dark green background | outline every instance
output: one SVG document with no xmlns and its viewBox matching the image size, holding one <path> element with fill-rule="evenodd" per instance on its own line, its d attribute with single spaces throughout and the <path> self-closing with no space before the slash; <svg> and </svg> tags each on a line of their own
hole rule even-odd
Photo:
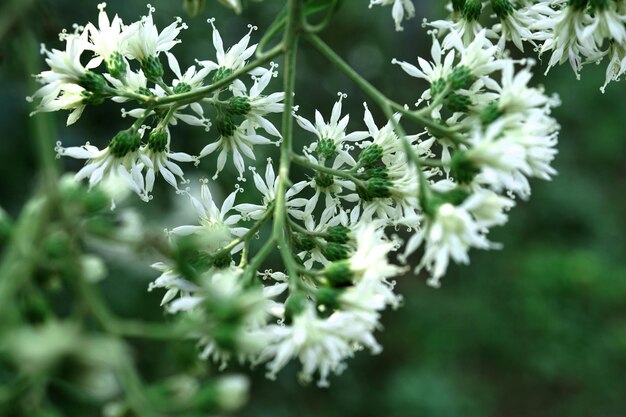
<svg viewBox="0 0 626 417">
<path fill-rule="evenodd" d="M 473 253 L 470 267 L 451 267 L 439 291 L 425 286 L 425 277 L 405 276 L 397 280 L 406 301 L 402 309 L 384 314 L 384 330 L 377 334 L 385 349 L 379 356 L 359 353 L 342 376 L 332 378 L 330 390 L 300 385 L 296 378 L 297 365 L 288 367 L 274 383 L 263 378 L 263 369 L 255 369 L 251 401 L 238 415 L 254 417 L 368 416 L 472 417 L 625 416 L 626 410 L 626 250 L 623 235 L 626 230 L 626 184 L 625 83 L 611 84 L 604 95 L 598 90 L 604 81 L 604 65 L 586 67 L 579 82 L 567 65 L 555 69 L 545 78 L 540 63 L 535 81 L 545 85 L 548 92 L 559 94 L 564 104 L 554 112 L 563 127 L 555 166 L 559 173 L 552 182 L 534 181 L 531 201 L 518 203 L 505 227 L 493 230 L 492 239 L 504 243 L 503 251 Z M 96 1 L 37 0 L 19 16 L 3 11 L 0 17 L 4 31 L 0 51 L 0 205 L 15 216 L 34 188 L 37 169 L 28 107 L 24 97 L 33 93 L 22 61 L 38 51 L 24 49 L 23 35 L 27 29 L 50 48 L 60 46 L 56 33 L 75 22 L 96 21 Z M 389 63 L 394 58 L 415 62 L 417 56 L 427 57 L 430 43 L 420 19 L 444 16 L 440 2 L 418 0 L 417 18 L 406 23 L 404 32 L 394 33 L 389 8 L 367 8 L 367 0 L 345 2 L 333 25 L 321 36 L 377 87 L 400 102 L 415 103 L 425 86 Z M 311 116 L 314 108 L 328 115 L 339 90 L 348 94 L 345 109 L 351 111 L 351 129 L 362 129 L 362 95 L 305 43 L 300 50 L 296 100 L 302 115 Z M 210 0 L 206 10 L 195 19 L 185 18 L 191 28 L 182 34 L 183 44 L 175 49 L 183 68 L 195 58 L 212 58 L 208 17 L 215 16 L 227 46 L 241 38 L 248 22 L 266 28 L 281 2 L 268 0 L 262 5 L 254 4 L 241 16 L 234 16 Z M 156 275 L 145 266 L 154 260 L 147 256 L 132 263 L 111 261 L 110 276 L 101 286 L 114 309 L 122 316 L 161 319 L 158 293 L 146 293 L 146 285 Z M 129 121 L 119 118 L 119 107 L 106 105 L 88 109 L 76 126 L 64 128 L 65 114 L 56 113 L 56 137 L 66 145 L 83 143 L 88 139 L 101 146 Z M 177 346 L 135 341 L 135 354 L 146 381 L 166 375 L 193 358 L 193 344 Z M 131 200 L 155 228 L 172 227 L 187 221 L 176 209 L 176 198 L 168 188 L 160 187 L 151 206 Z M 183 127 L 174 130 L 175 149 L 196 152 L 213 137 L 200 130 Z M 150 0 L 157 9 L 155 19 L 161 28 L 183 13 L 180 0 Z M 108 13 L 118 12 L 128 23 L 145 11 L 142 1 L 109 0 Z M 83 410 L 64 397 L 57 406 L 62 410 Z M 199 168 L 197 176 L 208 176 L 214 171 L 206 161 Z M 296 150 L 307 144 L 311 138 L 300 133 L 296 139 Z M 77 170 L 80 164 L 63 159 L 64 170 Z M 259 149 L 259 160 L 273 153 L 276 149 Z M 234 178 L 231 171 L 221 179 Z"/>
</svg>

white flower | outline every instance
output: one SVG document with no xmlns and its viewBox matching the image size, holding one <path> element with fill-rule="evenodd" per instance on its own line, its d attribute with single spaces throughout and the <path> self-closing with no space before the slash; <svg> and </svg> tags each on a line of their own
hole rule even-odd
<svg viewBox="0 0 626 417">
<path fill-rule="evenodd" d="M 258 219 L 264 215 L 276 198 L 276 193 L 278 189 L 279 179 L 276 175 L 273 168 L 272 160 L 268 157 L 264 179 L 256 170 L 252 169 L 253 173 L 253 179 L 255 186 L 262 196 L 262 204 L 254 204 L 244 203 L 238 205 L 234 208 L 250 219 Z M 286 193 L 286 203 L 289 214 L 293 214 L 294 209 L 302 205 L 302 201 L 292 201 L 291 198 L 301 190 L 305 184 L 299 183 L 290 188 Z"/>
<path fill-rule="evenodd" d="M 231 120 L 227 118 L 215 120 L 218 130 L 221 134 L 218 140 L 205 146 L 200 152 L 199 157 L 202 158 L 220 149 L 220 152 L 217 159 L 216 172 L 213 178 L 217 178 L 218 174 L 222 171 L 226 163 L 228 152 L 232 152 L 233 163 L 239 175 L 238 179 L 242 180 L 245 169 L 244 155 L 252 160 L 256 159 L 253 149 L 254 145 L 265 145 L 274 143 L 269 139 L 256 133 L 253 126 L 249 120 L 246 120 L 240 125 L 234 128 Z"/>
<path fill-rule="evenodd" d="M 198 61 L 198 63 L 211 71 L 216 70 L 221 68 L 233 72 L 242 69 L 245 65 L 247 60 L 254 54 L 257 45 L 248 46 L 250 39 L 251 32 L 257 28 L 249 25 L 249 32 L 237 43 L 225 52 L 222 39 L 219 32 L 214 25 L 215 19 L 209 19 L 208 21 L 211 25 L 213 29 L 213 42 L 216 52 L 216 62 L 210 60 Z M 252 72 L 259 75 L 263 72 L 257 71 Z"/>
<path fill-rule="evenodd" d="M 109 59 L 114 53 L 123 53 L 122 46 L 122 30 L 124 27 L 122 20 L 116 14 L 111 22 L 105 10 L 106 3 L 101 3 L 97 6 L 100 11 L 98 18 L 98 28 L 90 22 L 85 26 L 85 30 L 89 35 L 89 41 L 84 48 L 92 51 L 97 55 L 87 64 L 86 68 L 96 68 L 105 60 Z"/>
<path fill-rule="evenodd" d="M 453 64 L 455 56 L 455 51 L 452 49 L 447 52 L 442 62 L 445 51 L 441 46 L 437 39 L 433 34 L 432 38 L 431 55 L 434 62 L 431 63 L 418 56 L 418 62 L 420 69 L 406 62 L 393 59 L 391 63 L 400 65 L 403 70 L 408 74 L 414 77 L 423 79 L 432 84 L 434 82 L 442 79 L 446 79 L 453 69 Z"/>
<path fill-rule="evenodd" d="M 148 291 L 151 291 L 156 288 L 165 288 L 167 290 L 161 301 L 161 307 L 167 304 L 171 301 L 181 292 L 185 296 L 199 289 L 197 285 L 181 277 L 177 270 L 172 266 L 163 262 L 158 262 L 151 265 L 152 268 L 161 272 L 161 275 L 148 285 Z"/>
<path fill-rule="evenodd" d="M 120 132 L 111 142 L 107 148 L 101 150 L 87 142 L 84 146 L 64 148 L 59 142 L 55 149 L 58 155 L 87 160 L 86 164 L 76 175 L 77 180 L 88 178 L 91 187 L 111 177 L 122 179 L 124 184 L 138 195 L 145 201 L 150 201 L 145 191 L 145 185 L 142 173 L 144 166 L 140 161 L 139 153 L 140 139 L 139 133 L 125 132 Z"/>
<path fill-rule="evenodd" d="M 148 4 L 149 11 L 148 16 L 143 16 L 141 20 L 130 25 L 124 28 L 122 35 L 122 40 L 124 43 L 126 55 L 131 58 L 140 61 L 144 61 L 149 58 L 158 56 L 162 52 L 168 51 L 181 41 L 176 39 L 182 29 L 188 28 L 179 17 L 174 22 L 168 26 L 160 33 L 154 23 L 152 13 L 156 10 Z"/>
<path fill-rule="evenodd" d="M 368 132 L 362 131 L 358 131 L 346 134 L 346 130 L 349 120 L 349 114 L 341 118 L 342 108 L 342 100 L 347 96 L 339 92 L 339 100 L 334 104 L 329 122 L 327 124 L 320 112 L 316 110 L 315 115 L 315 124 L 298 115 L 295 115 L 296 122 L 305 130 L 316 135 L 317 139 L 306 151 L 316 153 L 318 158 L 323 160 L 331 158 L 335 154 L 337 155 L 332 166 L 335 170 L 346 164 L 350 166 L 355 166 L 356 162 L 343 146 L 345 142 L 355 142 L 360 141 L 368 137 Z M 326 148 L 321 154 L 317 147 L 321 146 L 332 147 L 328 150 L 331 155 L 326 155 Z M 323 145 L 322 141 L 329 141 L 331 142 Z"/>
<path fill-rule="evenodd" d="M 377 315 L 364 313 L 336 311 L 327 318 L 318 317 L 312 304 L 308 302 L 304 311 L 293 319 L 293 323 L 289 326 L 269 325 L 266 331 L 271 335 L 270 342 L 260 353 L 259 362 L 270 360 L 267 365 L 269 378 L 274 378 L 279 371 L 294 357 L 298 357 L 303 366 L 300 375 L 304 381 L 310 381 L 315 373 L 319 373 L 318 386 L 328 386 L 328 377 L 331 372 L 338 374 L 344 370 L 344 359 L 352 356 L 361 346 L 366 346 L 374 353 L 380 352 L 381 348 L 372 335 L 372 331 L 377 325 Z"/>
<path fill-rule="evenodd" d="M 52 100 L 43 102 L 30 114 L 31 116 L 39 112 L 52 112 L 60 110 L 72 110 L 67 120 L 67 124 L 68 126 L 76 122 L 80 117 L 85 107 L 86 90 L 78 85 L 76 84 L 63 84 L 60 90 L 60 94 Z"/>
<path fill-rule="evenodd" d="M 426 222 L 421 229 L 409 239 L 405 248 L 404 257 L 412 253 L 425 242 L 425 249 L 422 259 L 415 272 L 425 267 L 430 274 L 429 285 L 439 287 L 441 278 L 446 272 L 450 258 L 456 262 L 465 264 L 469 263 L 468 252 L 470 248 L 489 249 L 499 247 L 489 241 L 481 231 L 481 227 L 472 217 L 467 207 L 463 205 L 458 207 L 448 203 L 444 203 L 437 210 L 432 218 L 428 217 Z"/>
<path fill-rule="evenodd" d="M 389 263 L 388 258 L 389 252 L 396 250 L 396 245 L 392 242 L 386 240 L 384 236 L 384 227 L 382 224 L 373 222 L 362 222 L 360 226 L 354 231 L 354 241 L 356 244 L 356 251 L 350 256 L 349 260 L 350 270 L 354 273 L 353 280 L 356 282 L 367 279 L 370 276 L 379 281 L 383 281 L 387 279 L 399 275 L 404 269 Z"/>
<path fill-rule="evenodd" d="M 248 230 L 245 228 L 236 226 L 241 219 L 241 216 L 237 214 L 230 214 L 233 207 L 236 196 L 239 190 L 236 190 L 227 197 L 219 209 L 216 205 L 209 189 L 207 180 L 203 180 L 201 185 L 200 200 L 190 195 L 189 196 L 190 200 L 196 211 L 199 218 L 199 225 L 186 225 L 177 227 L 171 230 L 170 233 L 177 236 L 187 236 L 193 234 L 200 235 L 207 251 L 212 252 L 219 250 L 233 241 L 236 237 L 241 236 Z M 232 248 L 231 253 L 237 253 L 244 245 L 240 243 Z"/>
<path fill-rule="evenodd" d="M 403 31 L 402 23 L 403 19 L 409 19 L 415 16 L 415 7 L 411 0 L 371 0 L 369 5 L 370 9 L 374 5 L 378 5 L 385 6 L 392 5 L 392 16 L 394 20 L 395 24 L 396 31 Z"/>
<path fill-rule="evenodd" d="M 145 183 L 146 193 L 150 193 L 153 189 L 156 175 L 158 173 L 173 187 L 178 191 L 178 182 L 176 176 L 185 184 L 184 173 L 180 167 L 173 161 L 180 162 L 195 162 L 196 158 L 181 152 L 170 152 L 171 135 L 168 127 L 164 129 L 158 128 L 150 134 L 148 144 L 140 147 L 140 157 L 147 169 Z"/>
<path fill-rule="evenodd" d="M 281 138 L 281 134 L 277 129 L 265 116 L 270 113 L 282 113 L 284 110 L 284 92 L 279 92 L 273 93 L 268 96 L 262 95 L 272 78 L 276 76 L 274 69 L 274 63 L 271 68 L 263 73 L 260 77 L 255 77 L 253 85 L 248 92 L 245 84 L 240 80 L 233 81 L 233 95 L 244 100 L 237 102 L 236 98 L 231 99 L 235 107 L 238 103 L 243 109 L 234 109 L 239 113 L 245 112 L 244 116 L 250 121 L 251 125 L 263 128 L 269 134 L 276 137 Z"/>
</svg>

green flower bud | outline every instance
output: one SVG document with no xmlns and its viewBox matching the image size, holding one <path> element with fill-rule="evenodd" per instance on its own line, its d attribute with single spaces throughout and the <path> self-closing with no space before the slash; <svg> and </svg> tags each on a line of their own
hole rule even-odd
<svg viewBox="0 0 626 417">
<path fill-rule="evenodd" d="M 164 73 L 164 69 L 162 64 L 157 56 L 150 56 L 141 62 L 141 67 L 147 79 L 151 81 L 155 81 L 161 79 Z"/>
<path fill-rule="evenodd" d="M 327 234 L 326 238 L 329 242 L 340 243 L 342 244 L 350 241 L 349 235 L 350 229 L 344 226 L 333 226 L 328 228 L 326 232 Z"/>
<path fill-rule="evenodd" d="M 576 10 L 582 10 L 586 9 L 589 3 L 589 0 L 569 0 L 569 6 Z"/>
<path fill-rule="evenodd" d="M 386 198 L 391 196 L 391 189 L 390 191 L 391 182 L 384 178 L 373 178 L 368 181 L 367 185 L 368 185 L 367 189 L 368 195 L 372 198 Z"/>
<path fill-rule="evenodd" d="M 121 158 L 125 156 L 129 153 L 136 151 L 140 147 L 141 143 L 141 138 L 139 134 L 136 130 L 132 129 L 128 129 L 119 132 L 114 136 L 109 144 L 109 150 L 112 155 L 118 158 Z"/>
<path fill-rule="evenodd" d="M 595 10 L 597 10 L 602 11 L 607 9 L 609 5 L 609 0 L 589 0 L 590 6 Z"/>
<path fill-rule="evenodd" d="M 182 82 L 180 82 L 172 90 L 174 94 L 181 94 L 189 92 L 192 89 L 190 85 L 186 83 Z"/>
<path fill-rule="evenodd" d="M 483 126 L 487 126 L 496 120 L 504 113 L 498 106 L 498 102 L 493 102 L 483 109 L 480 114 L 480 118 Z"/>
<path fill-rule="evenodd" d="M 365 178 L 369 179 L 373 178 L 384 179 L 388 179 L 388 170 L 385 166 L 380 168 L 370 168 L 366 170 L 363 174 Z"/>
<path fill-rule="evenodd" d="M 287 323 L 291 323 L 294 318 L 299 315 L 303 312 L 306 306 L 307 302 L 307 296 L 302 293 L 297 292 L 291 294 L 287 299 L 285 303 L 285 319 Z"/>
<path fill-rule="evenodd" d="M 436 98 L 443 93 L 446 87 L 447 83 L 445 79 L 441 78 L 439 78 L 431 83 L 430 90 L 431 96 L 432 98 Z"/>
<path fill-rule="evenodd" d="M 453 112 L 463 112 L 463 113 L 467 112 L 471 104 L 471 100 L 468 95 L 463 95 L 455 93 L 450 93 L 446 99 L 446 104 L 449 110 Z"/>
<path fill-rule="evenodd" d="M 232 351 L 236 350 L 237 346 L 237 342 L 239 331 L 239 326 L 230 324 L 220 324 L 214 329 L 211 335 L 216 344 L 221 348 L 228 351 Z"/>
<path fill-rule="evenodd" d="M 107 58 L 105 62 L 108 73 L 115 78 L 121 79 L 127 71 L 127 65 L 123 57 L 119 52 L 115 51 Z"/>
<path fill-rule="evenodd" d="M 235 132 L 237 127 L 231 118 L 227 116 L 226 117 L 218 117 L 215 121 L 215 127 L 219 135 L 223 137 L 232 137 Z"/>
<path fill-rule="evenodd" d="M 320 139 L 317 143 L 317 148 L 316 146 L 315 154 L 322 159 L 329 159 L 333 157 L 337 154 L 336 146 L 333 139 Z"/>
<path fill-rule="evenodd" d="M 140 87 L 136 92 L 139 94 L 150 97 L 154 95 L 152 91 L 145 87 Z"/>
<path fill-rule="evenodd" d="M 81 92 L 82 102 L 82 104 L 89 105 L 98 105 L 103 103 L 104 101 L 104 96 L 98 93 L 94 93 L 90 91 L 86 90 L 85 90 Z"/>
<path fill-rule="evenodd" d="M 473 77 L 469 68 L 463 65 L 459 65 L 452 70 L 448 77 L 448 81 L 450 84 L 452 91 L 456 90 L 466 88 L 470 85 L 473 80 Z"/>
<path fill-rule="evenodd" d="M 227 68 L 223 67 L 219 67 L 216 71 L 212 78 L 212 83 L 216 83 L 229 76 L 233 73 L 232 69 Z"/>
<path fill-rule="evenodd" d="M 367 167 L 376 165 L 380 162 L 383 154 L 383 149 L 379 145 L 375 144 L 371 144 L 362 150 L 359 156 L 359 162 L 362 166 Z"/>
<path fill-rule="evenodd" d="M 106 85 L 106 81 L 103 76 L 92 71 L 86 71 L 79 80 L 79 85 L 85 89 L 99 96 L 103 91 Z"/>
<path fill-rule="evenodd" d="M 251 109 L 251 105 L 249 99 L 246 97 L 239 96 L 235 96 L 230 98 L 226 107 L 226 112 L 232 115 L 244 116 L 249 113 Z"/>
<path fill-rule="evenodd" d="M 513 12 L 513 5 L 507 0 L 491 0 L 492 9 L 499 19 L 507 18 L 506 17 Z"/>
<path fill-rule="evenodd" d="M 473 21 L 478 20 L 481 14 L 482 10 L 482 0 L 466 0 L 461 12 L 463 17 L 468 21 Z"/>
<path fill-rule="evenodd" d="M 301 233 L 293 233 L 293 244 L 294 248 L 298 251 L 309 251 L 313 250 L 316 246 L 316 242 L 311 236 Z"/>
<path fill-rule="evenodd" d="M 352 279 L 354 275 L 353 271 L 351 270 L 349 262 L 346 260 L 342 260 L 337 262 L 333 262 L 325 267 L 324 274 L 325 276 L 332 285 L 333 286 L 337 287 L 349 285 L 352 283 Z"/>
<path fill-rule="evenodd" d="M 314 178 L 317 186 L 323 189 L 327 188 L 333 185 L 334 183 L 334 178 L 332 175 L 324 173 L 318 172 L 317 171 Z"/>
<path fill-rule="evenodd" d="M 480 173 L 480 169 L 468 156 L 467 152 L 461 151 L 457 151 L 453 156 L 451 162 L 451 174 L 459 183 L 463 184 L 467 184 L 471 182 L 476 175 Z"/>
<path fill-rule="evenodd" d="M 149 136 L 148 141 L 148 148 L 155 152 L 163 152 L 166 150 L 168 142 L 168 136 L 167 132 L 163 129 L 157 128 L 152 131 Z"/>
<path fill-rule="evenodd" d="M 320 287 L 316 294 L 316 300 L 318 306 L 324 306 L 331 309 L 335 310 L 340 307 L 340 302 L 339 298 L 342 292 L 334 288 Z"/>
<path fill-rule="evenodd" d="M 226 268 L 230 266 L 232 262 L 232 256 L 230 252 L 226 251 L 222 252 L 221 251 L 218 255 L 213 258 L 213 266 L 218 269 L 222 269 Z"/>
<path fill-rule="evenodd" d="M 322 253 L 325 258 L 332 262 L 342 260 L 348 258 L 349 254 L 349 251 L 347 247 L 341 244 L 335 243 L 330 241 L 326 246 L 322 248 Z"/>
<path fill-rule="evenodd" d="M 441 205 L 448 203 L 457 206 L 463 203 L 471 194 L 460 188 L 455 188 L 455 189 L 442 193 L 438 192 L 434 192 L 428 199 L 427 204 L 424 208 L 425 213 L 430 216 L 434 216 Z"/>
<path fill-rule="evenodd" d="M 462 11 L 465 5 L 465 0 L 452 0 L 452 5 L 453 9 L 455 12 L 459 12 Z"/>
</svg>

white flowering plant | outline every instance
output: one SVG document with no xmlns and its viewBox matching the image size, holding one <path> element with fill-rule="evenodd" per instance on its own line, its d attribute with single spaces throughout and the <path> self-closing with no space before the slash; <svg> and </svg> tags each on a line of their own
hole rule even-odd
<svg viewBox="0 0 626 417">
<path fill-rule="evenodd" d="M 340 373 L 354 353 L 365 348 L 376 354 L 382 350 L 374 336 L 385 308 L 399 308 L 403 299 L 395 290 L 396 279 L 424 272 L 431 287 L 439 287 L 450 263 L 468 264 L 471 249 L 495 249 L 501 246 L 488 238 L 491 227 L 504 225 L 517 199 L 529 199 L 533 179 L 548 180 L 557 173 L 552 166 L 560 127 L 551 113 L 560 100 L 532 81 L 536 61 L 531 56 L 512 58 L 530 49 L 549 56 L 548 69 L 569 60 L 577 76 L 584 64 L 608 59 L 605 86 L 626 72 L 626 2 L 622 0 L 452 0 L 447 6 L 450 15 L 445 20 L 423 21 L 431 39 L 430 56 L 407 61 L 389 57 L 394 77 L 421 78 L 428 87 L 415 94 L 414 103 L 395 102 L 360 75 L 320 37 L 342 5 L 342 0 L 287 0 L 274 21 L 259 38 L 256 25 L 242 25 L 243 38 L 231 44 L 222 39 L 220 21 L 209 19 L 212 49 L 186 68 L 174 54 L 187 26 L 179 17 L 162 29 L 155 22 L 155 9 L 149 4 L 147 14 L 129 24 L 100 4 L 97 21 L 60 34 L 63 49 L 40 48 L 49 68 L 35 77 L 41 85 L 28 99 L 36 106 L 33 113 L 69 111 L 68 126 L 103 102 L 121 103 L 129 126 L 111 136 L 110 142 L 68 146 L 58 141 L 55 155 L 87 161 L 74 177 L 51 184 L 50 197 L 29 207 L 44 221 L 56 211 L 66 229 L 95 215 L 100 221 L 87 224 L 87 233 L 124 243 L 142 241 L 157 250 L 161 259 L 152 265 L 156 277 L 147 290 L 162 292 L 161 305 L 173 321 L 156 326 L 116 319 L 107 312 L 88 281 L 79 283 L 79 293 L 97 306 L 90 311 L 114 335 L 197 340 L 200 357 L 227 367 L 231 360 L 265 367 L 271 379 L 294 358 L 301 363 L 300 379 L 328 386 L 330 375 Z M 369 97 L 360 115 L 344 114 L 345 93 L 334 96 L 331 114 L 304 114 L 297 105 L 307 97 L 297 87 L 298 50 L 319 55 Z M 156 182 L 163 180 L 197 213 L 197 222 L 167 230 L 164 237 L 151 235 L 127 212 L 120 227 L 116 205 L 129 191 L 145 202 L 153 201 Z M 411 0 L 371 0 L 369 6 L 390 6 L 396 31 L 413 22 L 416 10 Z M 180 124 L 205 131 L 206 141 L 197 156 L 180 151 Z M 101 260 L 81 253 L 80 241 L 73 241 L 70 254 L 81 261 L 73 267 L 100 279 Z M 231 164 L 237 174 L 225 199 L 218 197 L 216 181 Z M 3 272 L 20 275 L 11 269 L 24 253 L 16 245 L 3 264 Z M 132 397 L 116 406 L 139 413 L 146 399 Z M 189 14 L 200 14 L 204 1 L 184 1 Z M 258 158 L 260 148 L 278 149 L 278 158 Z M 223 4 L 239 14 L 244 6 L 237 0 L 223 0 Z M 241 201 L 243 185 L 255 192 L 255 201 Z M 17 284 L 4 284 L 0 298 L 9 296 Z M 55 327 L 48 331 L 71 336 L 73 329 Z M 43 226 L 23 225 L 35 237 Z M 187 176 L 202 175 L 199 187 L 187 180 Z M 202 387 L 185 395 L 203 397 Z M 240 391 L 244 383 L 226 381 Z M 357 131 L 348 125 L 359 118 Z M 299 177 L 296 166 L 307 174 Z"/>
</svg>

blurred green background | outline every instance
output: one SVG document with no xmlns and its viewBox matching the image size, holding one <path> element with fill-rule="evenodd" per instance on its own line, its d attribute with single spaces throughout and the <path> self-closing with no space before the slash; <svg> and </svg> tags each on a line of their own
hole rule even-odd
<svg viewBox="0 0 626 417">
<path fill-rule="evenodd" d="M 386 313 L 378 337 L 385 349 L 381 355 L 358 354 L 342 375 L 332 379 L 329 390 L 298 384 L 296 363 L 282 372 L 276 382 L 264 380 L 263 369 L 254 369 L 251 402 L 238 415 L 244 417 L 372 416 L 467 417 L 532 417 L 626 416 L 626 227 L 626 184 L 625 83 L 611 84 L 604 95 L 598 91 L 604 80 L 604 64 L 586 67 L 579 82 L 568 66 L 556 68 L 545 78 L 540 63 L 535 81 L 561 97 L 563 103 L 554 114 L 563 127 L 555 166 L 560 174 L 551 182 L 533 182 L 533 198 L 516 206 L 506 226 L 493 231 L 492 238 L 505 246 L 498 252 L 473 252 L 471 266 L 451 268 L 439 291 L 426 286 L 424 277 L 406 276 L 397 280 L 406 302 L 400 310 Z M 23 42 L 27 31 L 50 48 L 61 47 L 56 34 L 76 22 L 96 21 L 96 1 L 54 0 L 3 0 L 0 4 L 0 127 L 0 205 L 14 217 L 35 187 L 37 170 L 32 123 L 24 96 L 31 95 L 33 86 L 23 62 L 38 55 L 36 44 Z M 418 0 L 417 18 L 405 23 L 405 32 L 394 33 L 389 8 L 368 9 L 366 0 L 345 2 L 333 25 L 321 36 L 377 87 L 400 102 L 414 103 L 425 86 L 390 64 L 392 58 L 415 62 L 417 56 L 428 57 L 429 37 L 420 25 L 422 17 L 443 17 L 442 1 Z M 182 34 L 183 44 L 175 48 L 182 66 L 213 55 L 207 18 L 215 16 L 226 45 L 239 41 L 249 23 L 266 28 L 282 2 L 274 0 L 250 4 L 242 16 L 235 16 L 212 0 L 197 18 L 187 18 L 179 0 L 150 0 L 157 9 L 155 19 L 162 28 L 176 16 L 183 16 L 191 28 Z M 348 94 L 344 109 L 351 113 L 351 129 L 362 129 L 362 94 L 306 44 L 300 50 L 296 100 L 302 115 L 310 117 L 315 108 L 328 115 L 339 90 Z M 159 307 L 160 292 L 146 293 L 147 283 L 156 276 L 147 266 L 154 260 L 150 255 L 133 261 L 105 251 L 110 275 L 100 286 L 115 311 L 122 316 L 159 320 L 164 315 Z M 54 136 L 67 146 L 91 141 L 101 145 L 129 122 L 119 117 L 119 107 L 106 105 L 88 109 L 76 126 L 64 127 L 66 114 L 56 113 Z M 133 340 L 134 355 L 146 380 L 163 376 L 195 361 L 194 343 L 175 345 Z M 190 222 L 191 215 L 180 208 L 185 202 L 162 186 L 151 205 L 130 201 L 156 230 Z M 183 127 L 174 130 L 175 148 L 195 153 L 207 142 L 205 131 Z M 146 11 L 144 2 L 135 0 L 108 0 L 108 12 L 120 14 L 127 24 Z M 94 410 L 65 395 L 54 400 L 62 415 L 97 415 Z M 209 164 L 201 164 L 197 177 L 213 174 Z M 74 161 L 62 160 L 64 170 L 76 170 L 80 165 Z M 273 154 L 276 149 L 259 149 L 259 161 Z M 296 148 L 306 145 L 310 137 L 297 137 Z M 235 177 L 228 172 L 221 180 Z"/>
</svg>

